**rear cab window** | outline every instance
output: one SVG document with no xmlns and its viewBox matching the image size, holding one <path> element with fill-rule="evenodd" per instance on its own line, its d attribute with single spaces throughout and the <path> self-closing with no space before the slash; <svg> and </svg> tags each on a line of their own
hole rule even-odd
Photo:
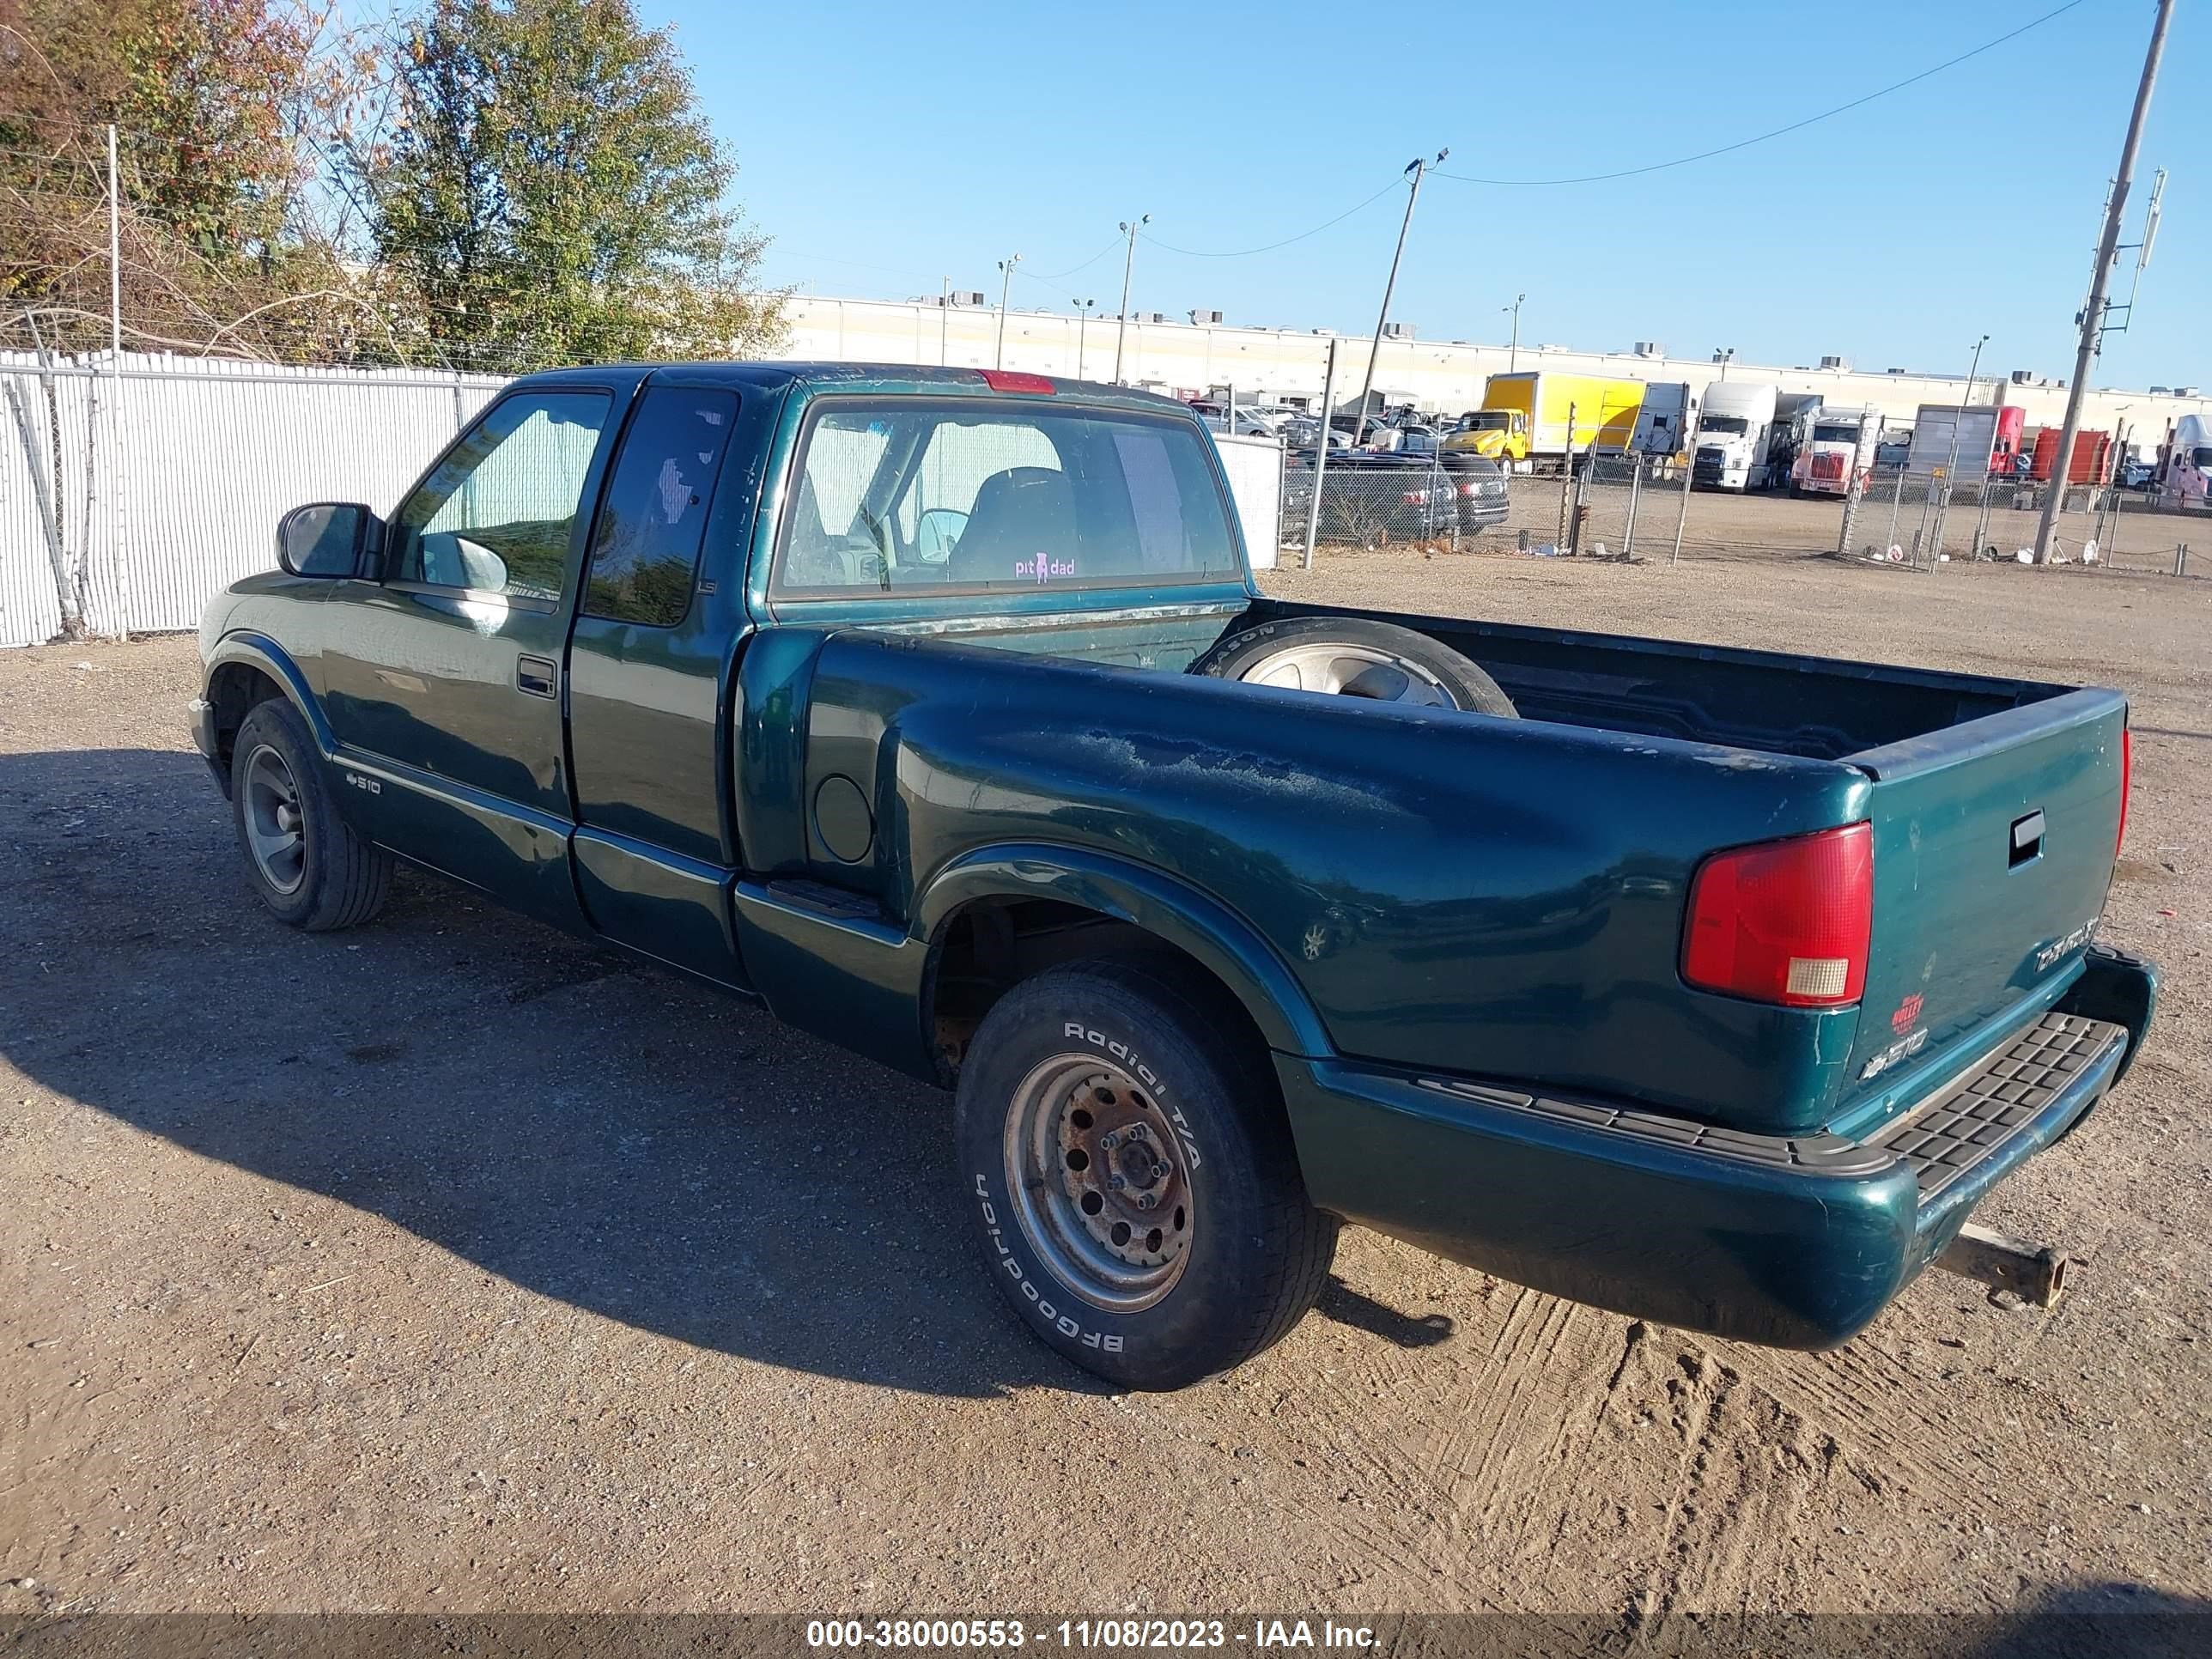
<svg viewBox="0 0 2212 1659">
<path fill-rule="evenodd" d="M 772 597 L 857 598 L 919 589 L 946 593 L 1218 581 L 1241 574 L 1226 495 L 1197 425 L 1173 415 L 1000 398 L 827 397 L 810 407 L 779 529 L 770 583 Z"/>
</svg>

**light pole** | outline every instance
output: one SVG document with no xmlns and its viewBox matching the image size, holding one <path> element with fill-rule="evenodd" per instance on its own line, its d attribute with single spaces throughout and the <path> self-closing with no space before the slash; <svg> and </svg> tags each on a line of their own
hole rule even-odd
<svg viewBox="0 0 2212 1659">
<path fill-rule="evenodd" d="M 1146 214 L 1133 221 L 1121 222 L 1117 227 L 1126 236 L 1127 242 L 1116 341 L 1114 380 L 1117 385 L 1122 382 L 1123 356 L 1133 259 L 1133 245 L 1140 228 L 1149 223 L 1150 215 Z"/>
<path fill-rule="evenodd" d="M 1974 348 L 1965 392 L 1954 420 L 1954 433 L 1944 474 L 1944 499 L 1948 504 L 1955 480 L 1954 476 L 1967 404 L 1971 402 L 1978 366 L 1978 357 L 1990 336 L 1984 332 Z"/>
<path fill-rule="evenodd" d="M 1510 312 L 1512 319 L 1510 343 L 1509 349 L 1509 374 L 1517 370 L 1517 350 L 1518 313 L 1526 297 L 1525 293 L 1516 294 L 1516 298 L 1510 307 L 1501 307 L 1501 312 Z"/>
<path fill-rule="evenodd" d="M 1448 157 L 1449 150 L 1441 149 L 1432 162 L 1418 158 L 1407 165 L 1404 173 L 1412 180 L 1407 204 L 1388 276 L 1380 314 L 1376 324 L 1353 434 L 1354 447 L 1363 442 L 1373 393 L 1373 384 L 1382 338 L 1410 224 L 1427 166 L 1439 165 Z"/>
<path fill-rule="evenodd" d="M 1096 299 L 1081 299 L 1077 301 L 1079 307 L 1079 350 L 1076 379 L 1084 379 L 1085 341 L 1087 326 L 1088 310 L 1096 307 Z"/>
<path fill-rule="evenodd" d="M 1002 274 L 1002 296 L 999 313 L 996 346 L 994 351 L 994 368 L 1002 368 L 1005 329 L 1012 275 L 1022 255 L 1018 252 L 998 263 Z"/>
<path fill-rule="evenodd" d="M 948 350 L 949 313 L 951 302 L 951 296 L 950 276 L 943 276 L 940 305 L 940 366 L 946 366 L 949 362 Z"/>
<path fill-rule="evenodd" d="M 1735 354 L 1735 348 L 1721 348 L 1716 349 L 1713 360 L 1721 365 L 1719 379 L 1725 380 L 1728 365 Z"/>
</svg>

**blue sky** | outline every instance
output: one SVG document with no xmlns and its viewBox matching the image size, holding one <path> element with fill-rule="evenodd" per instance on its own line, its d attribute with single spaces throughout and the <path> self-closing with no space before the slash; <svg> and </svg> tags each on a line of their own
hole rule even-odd
<svg viewBox="0 0 2212 1659">
<path fill-rule="evenodd" d="M 1221 308 L 1233 323 L 1370 329 L 1404 199 L 1395 190 L 1322 233 L 1261 257 L 1200 258 L 1166 249 L 1241 250 L 1305 231 L 1386 187 L 1414 155 L 1449 146 L 1446 171 L 1514 179 L 1603 173 L 1727 144 L 1869 93 L 2015 28 L 2061 0 L 1766 0 L 1765 3 L 1359 6 L 1291 0 L 1261 6 L 844 3 L 822 8 L 639 0 L 647 22 L 673 21 L 706 109 L 742 167 L 735 194 L 772 243 L 767 276 L 810 292 L 893 298 L 936 290 L 940 277 L 998 296 L 997 259 L 1023 254 L 1014 303 L 1066 308 L 1072 295 L 1118 301 L 1118 220 L 1150 211 L 1152 241 L 1138 242 L 1133 309 Z M 1652 338 L 1684 355 L 1732 344 L 1742 360 L 1793 365 L 1840 352 L 1861 367 L 1962 371 L 1978 335 L 1990 334 L 1984 368 L 2071 373 L 2073 326 L 2154 11 L 2150 0 L 2087 0 L 2019 39 L 1893 95 L 1753 149 L 1643 178 L 1569 187 L 1496 188 L 1433 177 L 1424 189 L 1392 314 L 1430 338 L 1504 339 L 1504 307 L 1522 291 L 1522 340 L 1615 349 Z M 2134 240 L 2153 167 L 2170 168 L 2164 222 L 2129 332 L 2109 342 L 2095 384 L 2212 384 L 2212 33 L 2204 8 L 2177 8 L 2124 240 Z"/>
</svg>

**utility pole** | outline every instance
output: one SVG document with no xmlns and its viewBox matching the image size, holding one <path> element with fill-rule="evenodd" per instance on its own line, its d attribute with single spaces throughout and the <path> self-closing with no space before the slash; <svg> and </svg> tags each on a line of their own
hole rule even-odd
<svg viewBox="0 0 2212 1659">
<path fill-rule="evenodd" d="M 1331 432 L 1330 409 L 1336 374 L 1338 339 L 1329 338 L 1314 464 L 1311 496 L 1309 503 L 1303 567 L 1309 571 L 1314 568 L 1322 497 Z"/>
<path fill-rule="evenodd" d="M 1022 255 L 1018 252 L 998 263 L 1002 274 L 1002 298 L 999 312 L 996 347 L 994 350 L 994 368 L 1003 368 L 1004 337 L 1012 275 Z"/>
<path fill-rule="evenodd" d="M 1114 379 L 1115 385 L 1122 384 L 1123 359 L 1133 259 L 1133 246 L 1140 228 L 1150 222 L 1150 215 L 1146 214 L 1133 221 L 1121 222 L 1117 227 L 1127 237 L 1124 278 L 1122 288 L 1116 340 Z"/>
<path fill-rule="evenodd" d="M 2034 562 L 2047 564 L 2058 512 L 2063 501 L 2087 382 L 2100 345 L 2111 267 L 2115 259 L 2125 204 L 2173 7 L 2173 0 L 2160 0 L 2129 124 L 2098 249 L 2087 302 L 2082 313 L 2075 374 L 2070 383 L 2050 487 L 2043 501 L 2036 536 Z"/>
<path fill-rule="evenodd" d="M 1525 293 L 1519 293 L 1510 307 L 1501 307 L 1501 311 L 1510 311 L 1512 319 L 1510 343 L 1509 349 L 1509 374 L 1517 369 L 1518 312 L 1526 297 Z"/>
<path fill-rule="evenodd" d="M 1380 347 L 1402 254 L 1426 167 L 1441 164 L 1448 156 L 1449 149 L 1441 149 L 1432 162 L 1418 158 L 1407 165 L 1405 173 L 1411 181 L 1408 200 L 1392 261 L 1373 340 L 1353 435 L 1355 448 L 1364 441 L 1373 392 L 1373 385 Z"/>
<path fill-rule="evenodd" d="M 116 356 L 116 368 L 119 370 L 119 356 L 121 349 L 119 252 L 119 195 L 116 127 L 111 124 L 106 129 L 106 145 L 111 315 L 111 349 Z"/>
<path fill-rule="evenodd" d="M 949 316 L 951 302 L 951 278 L 947 276 L 942 279 L 940 307 L 940 367 L 947 366 L 949 362 L 948 347 Z"/>
</svg>

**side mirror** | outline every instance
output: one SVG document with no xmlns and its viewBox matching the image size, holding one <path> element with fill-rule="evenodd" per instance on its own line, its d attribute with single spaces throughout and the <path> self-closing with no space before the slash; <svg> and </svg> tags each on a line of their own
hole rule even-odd
<svg viewBox="0 0 2212 1659">
<path fill-rule="evenodd" d="M 317 503 L 294 508 L 280 520 L 276 536 L 279 562 L 287 574 L 305 577 L 339 579 L 364 575 L 382 542 L 383 522 L 366 506 L 357 503 Z"/>
<path fill-rule="evenodd" d="M 946 562 L 967 526 L 969 515 L 951 508 L 931 508 L 921 514 L 916 528 L 916 558 L 921 563 L 939 564 Z"/>
</svg>

